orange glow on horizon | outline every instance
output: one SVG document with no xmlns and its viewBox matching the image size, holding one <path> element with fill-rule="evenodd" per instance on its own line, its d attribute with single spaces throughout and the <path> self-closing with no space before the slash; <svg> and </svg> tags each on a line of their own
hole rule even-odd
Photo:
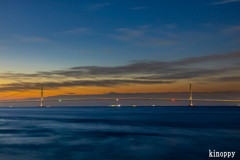
<svg viewBox="0 0 240 160">
<path fill-rule="evenodd" d="M 86 95 L 103 94 L 107 94 L 111 92 L 120 93 L 165 93 L 170 91 L 171 92 L 189 92 L 189 87 L 187 83 L 186 82 L 182 82 L 180 83 L 173 84 L 143 85 L 128 85 L 112 87 L 69 87 L 61 88 L 57 90 L 51 89 L 53 90 L 44 90 L 43 92 L 43 96 L 45 97 L 63 95 Z M 0 100 L 16 99 L 35 98 L 40 98 L 41 96 L 41 92 L 40 87 L 39 85 L 39 90 L 34 90 L 27 92 L 23 92 L 19 94 L 15 95 L 14 94 L 18 93 L 17 91 L 13 92 L 5 92 L 0 93 Z M 221 84 L 213 83 L 215 84 L 201 85 L 203 88 L 207 88 L 210 91 L 227 91 L 236 89 L 234 83 L 229 84 L 221 85 L 221 89 L 219 86 Z M 194 86 L 194 82 L 193 84 L 193 93 L 196 92 L 207 92 L 203 90 Z M 185 85 L 186 83 L 186 86 L 182 88 L 174 90 L 174 88 L 178 88 L 180 86 Z M 9 96 L 9 95 L 13 95 L 14 96 Z M 200 86 L 199 83 L 198 86 Z M 73 93 L 75 94 L 70 94 Z"/>
</svg>

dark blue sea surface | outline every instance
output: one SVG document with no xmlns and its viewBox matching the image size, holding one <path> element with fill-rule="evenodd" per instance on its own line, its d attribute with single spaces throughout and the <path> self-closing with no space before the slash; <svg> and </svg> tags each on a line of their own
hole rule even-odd
<svg viewBox="0 0 240 160">
<path fill-rule="evenodd" d="M 186 160 L 191 159 L 209 159 L 209 149 L 219 151 L 232 151 L 236 152 L 234 159 L 240 159 L 240 107 L 205 107 L 195 106 L 193 107 L 49 107 L 26 107 L 0 108 L 0 159 L 3 160 L 85 160 L 128 160 L 126 159 L 137 160 L 182 159 Z"/>
</svg>

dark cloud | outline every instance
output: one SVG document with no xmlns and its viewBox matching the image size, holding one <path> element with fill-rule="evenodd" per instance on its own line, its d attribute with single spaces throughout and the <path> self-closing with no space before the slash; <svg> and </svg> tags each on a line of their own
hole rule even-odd
<svg viewBox="0 0 240 160">
<path fill-rule="evenodd" d="M 6 79 L 23 80 L 34 80 L 39 81 L 42 79 L 46 80 L 47 79 L 49 86 L 52 86 L 56 88 L 63 87 L 86 86 L 99 86 L 106 87 L 118 85 L 139 84 L 151 84 L 172 83 L 178 80 L 182 79 L 203 78 L 207 78 L 211 81 L 216 81 L 211 77 L 216 75 L 220 76 L 232 71 L 240 71 L 240 63 L 233 63 L 227 66 L 229 67 L 222 67 L 219 65 L 213 69 L 205 67 L 201 68 L 195 67 L 194 65 L 201 63 L 217 61 L 229 61 L 236 60 L 240 59 L 240 52 L 233 52 L 231 53 L 226 53 L 222 54 L 212 55 L 197 57 L 192 57 L 174 61 L 167 62 L 159 61 L 149 61 L 145 60 L 141 61 L 133 61 L 129 64 L 124 66 L 109 67 L 95 66 L 84 66 L 74 67 L 63 70 L 47 71 L 41 72 L 37 72 L 33 74 L 17 73 L 13 73 L 9 72 L 0 74 L 0 78 L 6 80 Z M 0 85 L 0 91 L 20 90 L 37 85 L 34 83 L 30 83 L 20 82 L 19 83 L 15 83 Z M 232 81 L 229 79 L 235 79 L 233 78 L 223 78 L 217 80 L 221 81 Z M 70 79 L 68 82 L 67 78 Z"/>
<path fill-rule="evenodd" d="M 216 70 L 198 69 L 193 69 L 189 71 L 188 70 L 186 71 L 180 71 L 166 74 L 162 75 L 147 76 L 139 77 L 134 78 L 137 79 L 150 79 L 154 80 L 159 79 L 164 80 L 168 79 L 169 81 L 169 79 L 173 80 L 173 79 L 177 80 L 184 79 L 188 79 L 198 77 L 204 77 L 220 74 L 225 71 L 223 70 L 225 69 Z"/>
<path fill-rule="evenodd" d="M 240 70 L 240 67 L 236 65 L 238 65 L 237 63 L 235 66 L 231 67 L 224 68 L 212 69 L 194 68 L 192 68 L 184 70 L 179 69 L 179 70 L 175 72 L 171 72 L 160 75 L 145 76 L 135 77 L 135 79 L 140 79 L 157 80 L 172 80 L 189 79 L 198 77 L 203 78 L 205 78 L 217 75 L 220 75 L 227 72 L 232 71 Z M 214 79 L 209 79 L 212 80 Z"/>
<path fill-rule="evenodd" d="M 233 81 L 240 81 L 240 76 L 233 76 L 229 77 L 224 77 L 212 79 L 215 81 L 224 81 L 228 82 Z"/>
<path fill-rule="evenodd" d="M 222 60 L 236 59 L 240 59 L 240 52 L 232 52 L 234 53 L 229 53 L 214 55 L 205 56 L 197 57 L 193 57 L 175 61 L 168 62 L 156 61 L 137 61 L 134 63 L 125 66 L 111 67 L 99 67 L 95 66 L 79 67 L 74 67 L 69 69 L 74 70 L 81 71 L 83 74 L 83 71 L 87 71 L 88 74 L 93 75 L 112 75 L 117 74 L 115 75 L 124 74 L 159 74 L 171 72 L 178 72 L 183 70 L 184 69 L 180 67 L 182 67 L 194 64 L 213 61 Z M 203 71 L 207 71 L 206 69 Z"/>
<path fill-rule="evenodd" d="M 176 64 L 182 65 L 198 63 L 213 61 L 222 60 L 236 59 L 240 59 L 240 52 L 232 52 L 228 53 L 220 54 L 212 55 L 197 57 L 192 57 L 181 60 L 176 62 Z"/>
<path fill-rule="evenodd" d="M 196 74 L 201 75 L 200 72 L 204 74 L 209 72 L 213 73 L 217 70 L 207 69 L 195 70 L 191 70 L 192 67 L 186 68 L 191 65 L 201 63 L 214 61 L 221 60 L 240 59 L 240 52 L 232 52 L 234 53 L 229 53 L 214 55 L 187 58 L 180 60 L 172 61 L 168 62 L 158 61 L 149 61 L 145 60 L 141 61 L 135 61 L 128 65 L 123 66 L 111 67 L 89 66 L 83 66 L 75 67 L 64 70 L 59 70 L 44 72 L 38 72 L 33 74 L 17 73 L 1 73 L 0 78 L 13 79 L 19 78 L 20 79 L 43 78 L 67 78 L 65 77 L 72 78 L 85 78 L 89 77 L 91 78 L 98 77 L 126 75 L 134 75 L 145 74 L 149 75 L 154 74 L 166 74 L 171 72 L 174 73 L 179 74 L 183 71 L 188 73 L 192 75 Z"/>
<path fill-rule="evenodd" d="M 68 87 L 85 86 L 89 86 L 108 87 L 112 87 L 117 85 L 121 85 L 140 84 L 167 84 L 175 82 L 173 81 L 159 81 L 141 80 L 122 80 L 116 79 L 118 80 L 83 80 L 59 82 L 45 82 L 44 85 L 44 90 L 54 89 L 55 88 Z M 0 86 L 0 90 L 1 92 L 10 91 L 23 91 L 32 89 L 33 90 L 40 90 L 40 83 L 29 83 L 25 82 L 23 83 L 19 82 L 21 83 L 16 83 L 4 84 Z"/>
<path fill-rule="evenodd" d="M 14 83 L 4 84 L 0 85 L 0 90 L 1 92 L 10 91 L 24 91 L 35 90 L 39 89 L 39 91 L 41 87 L 40 84 L 42 83 L 32 83 L 24 82 L 20 82 L 18 83 Z"/>
</svg>

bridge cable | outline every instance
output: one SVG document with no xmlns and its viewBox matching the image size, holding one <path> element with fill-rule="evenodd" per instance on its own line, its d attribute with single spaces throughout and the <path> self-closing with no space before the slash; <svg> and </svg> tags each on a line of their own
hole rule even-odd
<svg viewBox="0 0 240 160">
<path fill-rule="evenodd" d="M 231 98 L 239 100 L 240 99 L 235 97 L 224 95 L 225 94 L 215 93 L 215 94 L 211 91 L 204 88 L 198 86 L 194 84 L 192 85 L 195 86 L 204 90 L 205 91 L 212 93 L 212 95 L 219 95 Z"/>
<path fill-rule="evenodd" d="M 184 85 L 180 87 L 173 89 L 167 92 L 164 93 L 168 93 L 174 91 L 175 91 L 184 87 L 189 86 L 189 84 L 185 84 L 187 85 Z M 172 96 L 177 94 L 177 92 L 173 92 L 175 93 L 171 93 Z M 174 98 L 173 97 L 173 99 L 174 99 Z"/>
<path fill-rule="evenodd" d="M 1 99 L 4 98 L 11 97 L 11 96 L 19 94 L 30 90 L 35 89 L 40 86 L 35 86 L 37 87 L 31 88 L 23 91 L 17 92 L 19 93 L 14 93 L 14 94 L 3 97 L 0 97 Z"/>
<path fill-rule="evenodd" d="M 190 84 L 186 84 L 186 85 L 181 86 L 170 90 L 166 92 L 157 93 L 159 94 L 164 93 L 168 93 L 179 89 L 189 85 Z M 141 98 L 146 96 L 139 96 L 141 97 L 137 97 L 137 98 Z M 172 95 L 176 94 L 176 91 L 175 93 L 171 93 Z"/>
<path fill-rule="evenodd" d="M 67 93 L 68 94 L 70 93 L 59 89 L 58 89 L 48 86 L 48 87 L 53 89 L 56 90 Z"/>
<path fill-rule="evenodd" d="M 167 91 L 167 92 L 171 92 L 179 89 L 189 85 L 190 84 L 185 84 L 187 85 L 184 85 L 180 87 L 173 89 L 169 91 Z M 162 92 L 165 93 L 166 93 L 166 92 Z"/>
</svg>

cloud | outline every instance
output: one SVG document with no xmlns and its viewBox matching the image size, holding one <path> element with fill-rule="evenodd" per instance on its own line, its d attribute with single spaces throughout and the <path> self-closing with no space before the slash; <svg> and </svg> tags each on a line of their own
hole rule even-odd
<svg viewBox="0 0 240 160">
<path fill-rule="evenodd" d="M 40 89 L 40 83 L 32 83 L 24 82 L 20 82 L 18 83 L 2 84 L 0 86 L 0 91 L 4 92 L 9 91 L 16 91 L 31 90 Z"/>
<path fill-rule="evenodd" d="M 165 62 L 163 61 L 149 61 L 145 60 L 139 61 L 132 61 L 130 64 L 122 66 L 107 67 L 99 66 L 82 66 L 74 67 L 63 70 L 45 71 L 37 72 L 32 74 L 20 73 L 13 73 L 9 72 L 0 74 L 0 79 L 9 79 L 13 80 L 15 79 L 30 80 L 35 78 L 38 79 L 52 79 L 61 81 L 67 78 L 81 79 L 85 78 L 96 79 L 107 79 L 105 78 L 120 80 L 116 78 L 129 79 L 150 79 L 148 80 L 157 79 L 161 79 L 165 80 L 170 79 L 170 80 L 183 79 L 187 79 L 197 77 L 212 76 L 218 74 L 223 74 L 224 72 L 235 71 L 240 69 L 240 64 L 233 64 L 229 67 L 213 69 L 207 68 L 203 68 L 189 67 L 189 66 L 201 63 L 217 61 L 237 60 L 240 59 L 240 52 L 230 52 L 232 53 L 227 53 L 212 55 L 196 57 L 191 57 L 183 59 L 172 61 Z M 139 75 L 144 75 L 140 77 Z"/>
<path fill-rule="evenodd" d="M 220 54 L 210 55 L 198 57 L 192 57 L 181 60 L 175 62 L 176 64 L 185 65 L 197 63 L 207 62 L 212 61 L 223 60 L 236 59 L 240 59 L 240 52 L 232 52 L 228 53 Z"/>
<path fill-rule="evenodd" d="M 240 2 L 240 0 L 224 0 L 222 1 L 217 2 L 210 4 L 213 5 L 218 5 L 230 3 L 235 2 Z"/>
<path fill-rule="evenodd" d="M 223 33 L 230 35 L 235 35 L 240 33 L 240 26 L 232 26 L 228 27 L 222 30 Z"/>
<path fill-rule="evenodd" d="M 85 28 L 84 27 L 80 28 L 76 28 L 68 30 L 61 32 L 59 33 L 62 34 L 91 34 L 92 32 L 89 28 Z"/>
<path fill-rule="evenodd" d="M 160 46 L 164 45 L 175 44 L 176 42 L 168 38 L 166 38 L 166 36 L 160 34 L 152 31 L 149 25 L 144 25 L 146 26 L 140 26 L 134 29 L 128 28 L 119 28 L 117 29 L 118 33 L 110 36 L 112 36 L 115 39 L 126 42 L 131 43 L 138 46 Z"/>
<path fill-rule="evenodd" d="M 173 72 L 167 73 L 161 75 L 147 76 L 140 77 L 136 77 L 136 79 L 142 79 L 155 80 L 159 79 L 164 80 L 176 80 L 185 79 L 189 79 L 197 77 L 202 77 L 200 78 L 206 77 L 204 78 L 211 76 L 221 74 L 224 72 L 228 71 L 230 69 L 205 69 L 193 68 L 195 69 L 178 70 L 177 72 L 177 70 Z M 231 69 L 232 71 L 232 68 Z"/>
<path fill-rule="evenodd" d="M 174 49 L 178 51 L 179 51 L 187 49 L 186 47 L 182 47 L 180 48 Z"/>
<path fill-rule="evenodd" d="M 133 10 L 140 10 L 149 9 L 151 7 L 134 7 L 129 9 Z"/>
<path fill-rule="evenodd" d="M 240 57 L 240 52 L 231 52 L 227 53 L 195 57 L 191 57 L 173 61 L 150 61 L 146 60 L 138 61 L 133 61 L 129 64 L 121 66 L 106 67 L 102 66 L 78 66 L 62 70 L 44 71 L 40 71 L 32 74 L 20 73 L 15 73 L 9 72 L 0 74 L 0 79 L 8 80 L 11 79 L 11 81 L 17 80 L 17 83 L 0 84 L 0 91 L 4 92 L 9 91 L 20 91 L 35 87 L 40 86 L 38 82 L 44 80 L 45 89 L 67 87 L 75 87 L 79 86 L 90 87 L 96 86 L 101 87 L 114 87 L 124 85 L 128 85 L 139 84 L 143 85 L 156 84 L 168 84 L 176 82 L 180 80 L 190 80 L 200 81 L 204 80 L 211 81 L 238 81 L 240 76 L 227 77 L 226 74 L 230 74 L 233 75 L 240 71 L 240 63 L 233 63 L 235 61 L 239 61 Z M 229 65 L 225 63 L 225 66 L 212 68 L 206 67 L 202 68 L 198 68 L 196 64 L 211 62 L 224 64 L 223 61 L 232 63 Z M 25 82 L 30 80 L 31 81 L 36 81 L 36 83 Z"/>
<path fill-rule="evenodd" d="M 84 87 L 88 86 L 107 87 L 112 87 L 117 85 L 121 85 L 140 84 L 147 84 L 145 85 L 152 84 L 167 84 L 175 82 L 173 81 L 163 81 L 157 80 L 153 81 L 145 80 L 121 80 L 117 79 L 119 80 L 81 80 L 73 81 L 55 82 L 45 82 L 44 85 L 44 90 L 47 90 L 55 88 L 68 87 L 84 86 Z M 25 82 L 21 83 L 13 83 L 0 85 L 0 90 L 1 92 L 12 91 L 23 91 L 31 88 L 28 86 L 34 86 L 33 89 L 40 89 L 40 83 L 36 83 Z"/>
<path fill-rule="evenodd" d="M 109 3 L 101 3 L 99 4 L 87 4 L 85 9 L 88 11 L 96 11 L 104 7 L 112 5 Z"/>
<path fill-rule="evenodd" d="M 11 36 L 16 40 L 16 41 L 28 43 L 46 43 L 53 42 L 49 40 L 41 37 L 25 37 L 21 35 L 17 34 L 15 34 Z"/>
<path fill-rule="evenodd" d="M 193 30 L 183 31 L 181 26 L 180 26 L 176 24 L 164 24 L 157 27 L 147 25 L 144 27 L 145 26 L 140 26 L 129 28 L 120 28 L 116 29 L 115 33 L 114 33 L 110 35 L 113 39 L 124 42 L 126 44 L 134 45 L 136 46 L 159 47 L 163 48 L 164 47 L 174 46 L 174 48 L 181 48 L 185 47 L 189 48 L 193 47 L 193 45 L 197 46 L 200 44 L 208 46 L 213 41 L 220 43 L 222 43 L 221 39 L 226 37 L 222 37 L 226 35 L 221 34 L 219 33 L 223 33 L 224 28 L 227 29 L 226 26 L 219 26 L 215 25 L 214 27 L 210 27 L 206 29 L 203 31 L 197 31 Z M 229 30 L 233 31 L 238 32 L 238 27 L 236 26 L 229 26 Z M 229 38 L 234 39 L 234 37 L 227 37 Z"/>
<path fill-rule="evenodd" d="M 240 81 L 240 76 L 233 76 L 229 77 L 223 77 L 211 79 L 214 81 L 222 81 L 227 82 Z"/>
</svg>

